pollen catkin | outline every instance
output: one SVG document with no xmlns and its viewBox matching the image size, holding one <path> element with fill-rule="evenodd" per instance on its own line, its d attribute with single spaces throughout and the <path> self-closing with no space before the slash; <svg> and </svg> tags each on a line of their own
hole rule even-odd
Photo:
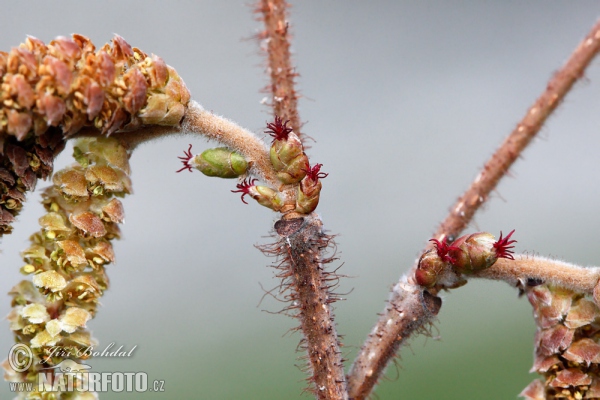
<svg viewBox="0 0 600 400">
<path fill-rule="evenodd" d="M 537 372 L 543 376 L 543 380 L 535 380 L 521 393 L 521 397 L 529 400 L 548 399 L 600 399 L 600 338 L 598 332 L 600 321 L 600 310 L 592 299 L 574 291 L 548 284 L 536 285 L 525 287 L 525 292 L 533 308 L 537 329 L 535 337 L 535 359 L 531 372 Z"/>
<path fill-rule="evenodd" d="M 115 138 L 85 138 L 75 142 L 74 155 L 78 163 L 57 172 L 52 180 L 54 184 L 43 193 L 43 204 L 47 213 L 39 219 L 42 229 L 31 237 L 31 245 L 22 253 L 25 264 L 21 269 L 22 274 L 32 275 L 32 280 L 24 280 L 10 291 L 13 309 L 7 317 L 17 342 L 28 345 L 33 353 L 33 362 L 29 370 L 18 374 L 5 362 L 5 375 L 10 382 L 33 382 L 42 368 L 52 368 L 65 359 L 81 361 L 90 357 L 84 350 L 96 344 L 86 326 L 87 321 L 95 316 L 100 298 L 110 284 L 104 268 L 115 260 L 111 241 L 120 236 L 118 224 L 124 220 L 123 206 L 118 198 L 131 192 L 131 187 L 128 151 Z M 35 386 L 36 393 L 28 393 L 29 398 L 45 398 L 46 392 Z M 65 350 L 59 354 L 52 353 L 52 348 Z"/>
<path fill-rule="evenodd" d="M 143 125 L 157 125 L 176 126 L 181 122 L 191 95 L 177 72 L 156 55 L 149 56 L 141 50 L 131 47 L 121 36 L 115 36 L 111 44 L 106 44 L 97 51 L 89 39 L 75 33 L 72 38 L 58 37 L 47 45 L 38 39 L 29 36 L 24 43 L 6 52 L 0 52 L 0 235 L 11 231 L 11 226 L 25 199 L 24 193 L 33 189 L 38 178 L 46 178 L 52 172 L 52 159 L 64 146 L 64 140 L 85 128 L 94 128 L 107 137 L 116 132 L 133 130 Z"/>
</svg>

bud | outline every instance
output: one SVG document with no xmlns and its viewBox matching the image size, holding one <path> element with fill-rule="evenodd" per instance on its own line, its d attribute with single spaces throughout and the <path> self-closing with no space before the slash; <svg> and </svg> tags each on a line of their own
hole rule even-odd
<svg viewBox="0 0 600 400">
<path fill-rule="evenodd" d="M 244 203 L 248 204 L 244 199 L 244 195 L 249 195 L 260 204 L 275 211 L 279 211 L 283 207 L 284 203 L 280 197 L 278 192 L 266 186 L 258 186 L 253 184 L 258 180 L 253 178 L 252 180 L 246 179 L 242 183 L 235 185 L 239 190 L 232 190 L 233 193 L 242 193 L 241 198 Z"/>
<path fill-rule="evenodd" d="M 296 207 L 296 211 L 304 214 L 308 214 L 315 210 L 318 204 L 322 185 L 319 179 L 325 178 L 329 175 L 319 171 L 323 164 L 317 164 L 312 168 L 306 164 L 307 168 L 305 169 L 306 175 L 300 183 L 300 187 L 297 194 Z"/>
<path fill-rule="evenodd" d="M 306 167 L 308 164 L 308 159 L 303 150 L 302 144 L 299 138 L 286 124 L 290 121 L 283 122 L 279 117 L 275 117 L 275 122 L 266 124 L 268 129 L 264 133 L 269 133 L 274 139 L 270 149 L 270 159 L 280 181 L 285 184 L 291 184 L 296 183 L 302 180 L 306 174 Z"/>
<path fill-rule="evenodd" d="M 431 249 L 426 252 L 420 257 L 417 269 L 415 273 L 415 278 L 418 285 L 426 287 L 433 287 L 437 283 L 439 278 L 448 264 L 442 260 L 434 249 Z"/>
<path fill-rule="evenodd" d="M 497 242 L 494 236 L 489 233 L 483 232 L 462 236 L 452 243 L 448 250 L 448 254 L 455 271 L 459 273 L 469 274 L 483 270 L 488 268 L 495 263 L 498 258 L 504 258 L 513 259 L 511 248 L 510 244 L 515 243 L 515 240 L 509 240 L 514 230 L 508 234 L 506 238 L 502 238 L 502 234 Z"/>
<path fill-rule="evenodd" d="M 503 239 L 502 234 L 497 242 L 493 235 L 484 232 L 465 235 L 457 239 L 450 245 L 445 237 L 442 241 L 431 239 L 436 248 L 425 252 L 420 258 L 415 275 L 416 282 L 421 286 L 432 287 L 439 284 L 446 288 L 455 288 L 463 285 L 467 282 L 460 274 L 470 274 L 488 268 L 495 263 L 498 258 L 514 259 L 511 253 L 514 246 L 510 246 L 516 240 L 510 240 L 513 230 Z"/>
<path fill-rule="evenodd" d="M 445 238 L 442 242 L 432 239 L 436 245 L 436 249 L 429 250 L 423 254 L 419 260 L 418 266 L 415 272 L 415 279 L 418 284 L 423 287 L 430 288 L 439 284 L 447 289 L 458 288 L 468 283 L 464 278 L 454 272 L 446 254 L 449 248 Z"/>
<path fill-rule="evenodd" d="M 194 167 L 207 176 L 225 178 L 236 178 L 246 173 L 248 169 L 248 163 L 242 155 L 225 147 L 217 147 L 219 148 L 208 149 L 186 162 L 191 166 Z"/>
</svg>

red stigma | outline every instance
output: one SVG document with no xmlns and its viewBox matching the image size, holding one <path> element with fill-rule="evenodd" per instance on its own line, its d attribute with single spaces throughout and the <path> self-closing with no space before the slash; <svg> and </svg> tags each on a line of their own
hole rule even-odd
<svg viewBox="0 0 600 400">
<path fill-rule="evenodd" d="M 328 176 L 328 173 L 320 172 L 320 168 L 322 167 L 322 164 L 318 164 L 314 165 L 311 169 L 307 162 L 307 169 L 303 169 L 304 172 L 306 172 L 306 176 L 310 179 L 316 182 L 318 179 L 322 179 Z"/>
<path fill-rule="evenodd" d="M 441 243 L 438 239 L 430 239 L 429 241 L 434 243 L 435 245 L 438 256 L 445 262 L 454 263 L 455 259 L 449 254 L 450 250 L 456 248 L 447 243 L 447 237 L 444 237 Z"/>
<path fill-rule="evenodd" d="M 283 122 L 282 119 L 275 115 L 275 123 L 267 123 L 267 128 L 264 132 L 269 134 L 271 136 L 276 140 L 287 140 L 289 133 L 291 133 L 293 129 L 289 127 L 287 127 L 287 123 L 289 123 L 289 120 Z"/>
<path fill-rule="evenodd" d="M 189 162 L 193 157 L 192 152 L 191 154 L 192 144 L 190 144 L 188 150 L 184 152 L 184 157 L 179 156 L 178 158 L 179 158 L 184 166 L 180 169 L 176 171 L 178 173 L 186 169 L 192 172 L 192 167 L 189 163 Z"/>
<path fill-rule="evenodd" d="M 244 196 L 246 195 L 250 195 L 250 188 L 256 185 L 253 184 L 258 180 L 256 179 L 252 179 L 248 178 L 246 179 L 245 179 L 240 183 L 236 185 L 236 186 L 238 190 L 231 190 L 231 192 L 236 193 L 242 193 L 241 198 L 242 202 L 246 204 L 249 204 L 245 201 Z"/>
<path fill-rule="evenodd" d="M 512 248 L 515 247 L 510 245 L 518 241 L 515 240 L 509 240 L 514 232 L 514 228 L 504 239 L 502 236 L 502 231 L 498 240 L 498 241 L 493 244 L 495 250 L 498 258 L 504 258 L 514 260 L 513 252 Z"/>
</svg>

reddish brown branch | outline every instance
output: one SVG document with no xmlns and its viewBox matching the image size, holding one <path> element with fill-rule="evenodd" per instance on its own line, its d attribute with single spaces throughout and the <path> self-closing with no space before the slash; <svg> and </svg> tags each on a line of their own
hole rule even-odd
<svg viewBox="0 0 600 400">
<path fill-rule="evenodd" d="M 260 0 L 260 10 L 265 26 L 265 30 L 262 36 L 267 41 L 268 63 L 268 70 L 271 79 L 270 90 L 272 97 L 272 103 L 274 115 L 279 116 L 283 121 L 289 120 L 294 132 L 303 140 L 303 136 L 300 132 L 301 124 L 297 109 L 297 95 L 294 89 L 294 79 L 297 75 L 292 65 L 290 57 L 289 25 L 286 19 L 288 4 L 283 0 Z"/>
<path fill-rule="evenodd" d="M 276 267 L 282 272 L 277 276 L 284 279 L 282 287 L 288 290 L 287 298 L 291 303 L 290 309 L 296 309 L 301 323 L 300 327 L 304 335 L 303 345 L 306 349 L 312 370 L 311 380 L 314 384 L 313 391 L 318 399 L 347 399 L 346 383 L 339 345 L 330 304 L 336 300 L 337 296 L 331 292 L 332 287 L 336 286 L 339 279 L 335 272 L 326 271 L 323 266 L 332 259 L 324 258 L 322 253 L 330 244 L 332 238 L 322 233 L 322 222 L 316 217 L 311 216 L 304 218 L 281 220 L 274 225 L 280 239 L 274 248 L 268 252 L 283 258 L 283 262 Z"/>
<path fill-rule="evenodd" d="M 600 21 L 575 50 L 565 65 L 552 78 L 544 91 L 517 126 L 487 163 L 466 192 L 460 197 L 448 216 L 441 224 L 434 236 L 440 240 L 445 237 L 458 235 L 468 224 L 475 213 L 486 200 L 489 194 L 540 129 L 548 117 L 563 99 L 576 81 L 583 76 L 585 69 L 600 49 Z M 349 398 L 356 400 L 366 398 L 372 391 L 380 376 L 402 342 L 416 330 L 430 321 L 433 315 L 423 303 L 418 300 L 425 292 L 414 283 L 415 264 L 407 277 L 402 278 L 391 293 L 389 303 L 362 347 L 348 376 Z M 404 318 L 407 312 L 411 312 L 411 319 Z"/>
<path fill-rule="evenodd" d="M 574 51 L 564 66 L 552 77 L 543 93 L 529 109 L 524 117 L 495 153 L 484 166 L 469 188 L 458 200 L 452 208 L 450 213 L 441 224 L 436 233 L 435 237 L 450 236 L 456 236 L 465 228 L 476 212 L 522 152 L 539 131 L 546 120 L 561 102 L 577 80 L 583 77 L 585 69 L 600 50 L 600 22 L 594 26 L 590 32 Z"/>
<path fill-rule="evenodd" d="M 326 247 L 329 239 L 322 232 L 322 222 L 312 215 L 305 218 L 290 219 L 292 212 L 276 224 L 276 230 L 281 237 L 279 251 L 279 255 L 284 255 L 283 272 L 280 276 L 291 292 L 289 298 L 299 311 L 297 315 L 301 322 L 301 328 L 304 336 L 303 343 L 306 348 L 311 368 L 315 395 L 320 399 L 347 399 L 346 383 L 338 341 L 330 305 L 337 298 L 331 291 L 331 274 L 324 271 L 321 255 L 322 249 Z M 284 121 L 288 121 L 294 132 L 302 140 L 300 129 L 301 125 L 297 109 L 297 95 L 294 89 L 294 79 L 297 75 L 290 61 L 289 25 L 286 19 L 286 14 L 288 6 L 286 0 L 260 0 L 259 10 L 265 25 L 262 37 L 267 42 L 268 62 L 271 81 L 270 89 L 274 114 Z M 301 226 L 297 226 L 298 221 L 303 221 Z"/>
<path fill-rule="evenodd" d="M 425 330 L 425 326 L 437 315 L 442 303 L 440 298 L 429 293 L 413 283 L 405 276 L 395 286 L 391 293 L 385 309 L 361 349 L 347 377 L 349 398 L 353 400 L 365 399 L 372 391 L 388 363 L 395 355 L 398 349 L 416 331 Z"/>
</svg>

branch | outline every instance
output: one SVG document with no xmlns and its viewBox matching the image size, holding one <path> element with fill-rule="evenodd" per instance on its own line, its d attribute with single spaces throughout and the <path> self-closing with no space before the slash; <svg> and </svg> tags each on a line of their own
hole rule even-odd
<svg viewBox="0 0 600 400">
<path fill-rule="evenodd" d="M 288 6 L 285 0 L 261 0 L 259 9 L 266 27 L 261 36 L 267 42 L 268 64 L 268 69 L 271 79 L 270 91 L 272 96 L 273 113 L 284 121 L 289 120 L 294 132 L 302 139 L 304 138 L 300 131 L 301 125 L 297 109 L 297 95 L 294 88 L 294 78 L 298 75 L 295 71 L 290 60 L 289 25 L 286 19 L 286 13 Z"/>
<path fill-rule="evenodd" d="M 198 103 L 191 101 L 185 114 L 182 126 L 182 130 L 201 134 L 211 139 L 216 140 L 241 153 L 252 166 L 252 170 L 266 182 L 275 187 L 282 185 L 277 179 L 269 158 L 268 150 L 263 142 L 251 132 L 241 127 L 228 119 L 221 117 L 203 109 Z"/>
<path fill-rule="evenodd" d="M 494 265 L 487 269 L 474 273 L 472 277 L 504 281 L 513 286 L 525 286 L 529 282 L 536 284 L 550 284 L 572 290 L 580 293 L 593 294 L 594 290 L 597 285 L 600 278 L 600 268 L 596 267 L 589 267 L 587 268 L 564 262 L 541 257 L 525 255 L 517 255 L 514 260 L 504 259 L 498 259 Z"/>
<path fill-rule="evenodd" d="M 583 77 L 585 69 L 600 50 L 600 22 L 598 22 L 574 51 L 566 63 L 553 77 L 547 85 L 546 89 L 531 107 L 523 118 L 512 132 L 505 140 L 497 151 L 487 162 L 466 192 L 461 196 L 451 209 L 452 211 L 441 224 L 434 236 L 441 240 L 445 236 L 456 236 L 466 227 L 479 207 L 486 201 L 489 194 L 496 186 L 525 148 L 535 136 L 550 115 L 562 101 L 577 80 Z"/>
<path fill-rule="evenodd" d="M 486 164 L 468 189 L 451 209 L 450 213 L 437 230 L 434 237 L 441 240 L 445 237 L 455 237 L 466 227 L 479 207 L 487 200 L 489 194 L 540 129 L 548 117 L 556 108 L 577 80 L 583 76 L 585 69 L 600 49 L 600 21 L 579 45 L 565 64 L 549 82 L 546 89 L 531 107 L 521 121 Z M 410 271 L 393 289 L 388 303 L 372 331 L 363 345 L 348 375 L 349 397 L 356 400 L 366 398 L 373 389 L 388 363 L 401 343 L 416 330 L 431 321 L 435 314 L 430 312 L 424 302 L 418 302 L 418 294 L 412 294 L 412 301 L 406 301 L 407 295 L 400 292 L 405 290 L 409 293 L 425 293 L 413 280 L 416 264 Z M 408 311 L 420 324 L 415 324 L 403 317 Z M 434 294 L 441 288 L 430 290 Z"/>
<path fill-rule="evenodd" d="M 321 164 L 316 164 L 311 168 L 303 149 L 300 131 L 300 121 L 297 109 L 297 96 L 294 89 L 294 79 L 296 75 L 290 61 L 289 25 L 286 19 L 287 4 L 285 0 L 261 0 L 258 8 L 266 28 L 261 36 L 268 44 L 267 51 L 271 80 L 272 105 L 276 123 L 268 125 L 275 138 L 270 152 L 281 152 L 278 156 L 280 162 L 285 153 L 291 153 L 293 149 L 300 149 L 295 160 L 301 160 L 296 168 L 300 168 L 306 176 L 301 182 L 299 188 L 282 188 L 286 198 L 297 198 L 295 211 L 287 214 L 276 225 L 276 230 L 282 238 L 280 248 L 288 247 L 282 266 L 286 266 L 292 280 L 289 286 L 284 283 L 288 273 L 283 273 L 284 286 L 290 287 L 292 304 L 299 303 L 299 317 L 312 372 L 312 380 L 315 384 L 315 393 L 318 399 L 347 399 L 346 382 L 339 347 L 339 342 L 335 328 L 330 304 L 335 298 L 328 283 L 328 273 L 323 270 L 320 253 L 329 241 L 322 232 L 322 222 L 312 212 L 318 203 L 321 186 L 319 179 L 328 175 L 320 172 Z M 295 135 L 289 134 L 285 124 L 288 120 Z M 293 167 L 295 161 L 290 160 L 283 163 Z M 302 227 L 296 226 L 294 221 L 304 221 Z M 304 213 L 309 214 L 306 218 L 294 218 Z M 283 227 L 295 227 L 292 231 Z"/>
<path fill-rule="evenodd" d="M 312 372 L 311 380 L 314 384 L 312 390 L 318 399 L 348 399 L 343 365 L 332 311 L 329 305 L 339 298 L 330 290 L 338 285 L 339 277 L 335 271 L 326 271 L 324 265 L 334 260 L 323 256 L 323 250 L 332 245 L 333 238 L 323 233 L 321 219 L 312 215 L 304 218 L 288 219 L 276 222 L 275 229 L 279 236 L 279 241 L 273 246 L 261 248 L 265 254 L 278 256 L 283 260 L 275 267 L 281 271 L 276 277 L 283 279 L 282 287 L 284 291 L 289 290 L 286 300 L 291 302 L 289 309 L 296 309 L 304 339 L 301 345 L 306 349 Z"/>
</svg>

